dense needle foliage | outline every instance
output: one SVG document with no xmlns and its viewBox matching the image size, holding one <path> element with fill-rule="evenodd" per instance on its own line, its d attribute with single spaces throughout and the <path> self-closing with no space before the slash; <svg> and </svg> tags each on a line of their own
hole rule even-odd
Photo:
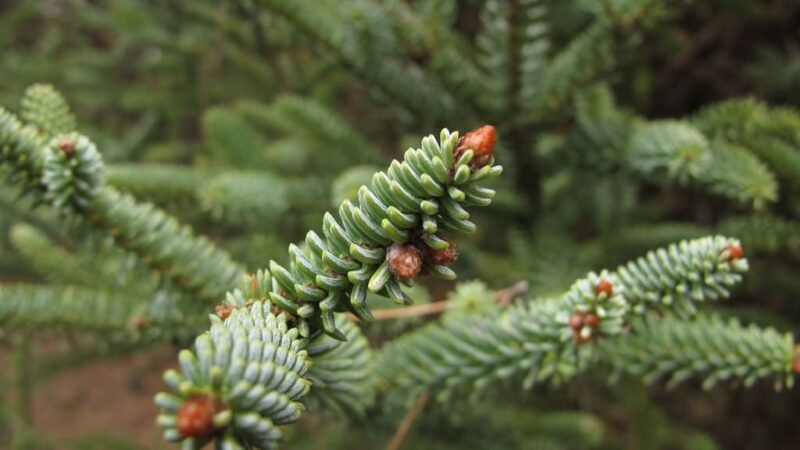
<svg viewBox="0 0 800 450">
<path fill-rule="evenodd" d="M 660 0 L 233 0 L 172 2 L 124 0 L 36 0 L 0 4 L 0 285 L 0 359 L 4 361 L 0 448 L 146 448 L 291 449 L 381 448 L 636 449 L 792 448 L 799 437 L 794 429 L 794 375 L 800 373 L 800 359 L 792 333 L 799 322 L 797 269 L 800 251 L 800 113 L 797 23 L 800 7 L 784 1 L 724 0 L 691 3 Z M 107 430 L 78 441 L 40 427 L 32 405 L 42 383 L 90 362 L 155 349 L 175 354 L 154 397 L 160 442 Z M 109 401 L 101 415 L 126 413 Z"/>
</svg>

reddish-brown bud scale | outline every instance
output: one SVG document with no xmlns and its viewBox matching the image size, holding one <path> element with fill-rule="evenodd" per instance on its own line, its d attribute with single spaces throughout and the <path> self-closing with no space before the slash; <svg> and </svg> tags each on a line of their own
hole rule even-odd
<svg viewBox="0 0 800 450">
<path fill-rule="evenodd" d="M 223 321 L 228 318 L 233 311 L 234 308 L 230 305 L 226 304 L 220 304 L 215 306 L 215 311 L 216 313 Z"/>
<path fill-rule="evenodd" d="M 423 250 L 425 262 L 435 265 L 447 265 L 457 260 L 458 256 L 457 248 L 455 243 L 451 242 L 448 248 L 444 250 L 436 250 L 425 245 L 423 246 Z"/>
<path fill-rule="evenodd" d="M 575 331 L 579 331 L 584 325 L 584 320 L 583 316 L 579 313 L 573 313 L 569 319 L 569 327 Z"/>
<path fill-rule="evenodd" d="M 249 276 L 250 286 L 253 293 L 257 293 L 259 289 L 258 280 L 255 274 Z"/>
<path fill-rule="evenodd" d="M 613 285 L 607 280 L 602 280 L 597 283 L 594 289 L 595 294 L 599 296 L 602 292 L 609 298 L 613 293 Z"/>
<path fill-rule="evenodd" d="M 728 253 L 729 257 L 729 261 L 735 261 L 744 257 L 744 250 L 741 246 L 737 245 L 730 245 L 725 249 Z"/>
<path fill-rule="evenodd" d="M 206 437 L 213 433 L 214 429 L 213 419 L 215 415 L 223 409 L 222 403 L 218 400 L 211 396 L 196 396 L 185 400 L 178 411 L 177 416 L 178 421 L 177 426 L 180 435 L 184 437 Z"/>
<path fill-rule="evenodd" d="M 66 156 L 70 156 L 74 155 L 76 149 L 75 142 L 70 139 L 63 139 L 59 141 L 58 146 L 59 150 L 65 154 Z"/>
<path fill-rule="evenodd" d="M 416 246 L 409 244 L 394 244 L 389 247 L 386 256 L 390 270 L 399 280 L 407 280 L 415 278 L 419 274 L 422 267 L 422 254 Z"/>
<path fill-rule="evenodd" d="M 478 168 L 487 164 L 491 158 L 497 141 L 496 131 L 494 127 L 490 125 L 484 125 L 478 129 L 468 132 L 459 140 L 454 152 L 455 158 L 458 159 L 465 150 L 470 149 L 475 153 L 471 164 L 473 168 Z"/>
<path fill-rule="evenodd" d="M 587 326 L 593 328 L 595 328 L 599 323 L 599 318 L 596 314 L 592 313 L 588 313 L 583 315 L 583 323 Z"/>
</svg>

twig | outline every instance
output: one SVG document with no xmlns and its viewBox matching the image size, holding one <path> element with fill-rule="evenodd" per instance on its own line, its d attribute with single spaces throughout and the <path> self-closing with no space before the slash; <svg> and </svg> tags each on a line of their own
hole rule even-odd
<svg viewBox="0 0 800 450">
<path fill-rule="evenodd" d="M 495 292 L 494 296 L 496 301 L 502 306 L 505 307 L 509 306 L 515 299 L 527 293 L 529 286 L 528 281 L 522 280 L 509 287 L 499 291 Z"/>
<path fill-rule="evenodd" d="M 394 435 L 387 446 L 385 450 L 399 450 L 402 443 L 411 426 L 416 418 L 422 411 L 428 402 L 430 397 L 429 391 L 426 391 L 420 394 L 399 425 Z"/>
<path fill-rule="evenodd" d="M 412 306 L 404 308 L 384 309 L 373 311 L 373 316 L 375 320 L 387 320 L 410 317 L 430 315 L 440 313 L 449 308 L 450 304 L 444 301 Z M 348 314 L 348 320 L 358 320 L 355 316 L 351 314 Z"/>
<path fill-rule="evenodd" d="M 389 320 L 401 318 L 413 317 L 431 315 L 441 313 L 451 307 L 451 303 L 444 301 L 440 301 L 432 303 L 401 308 L 383 309 L 373 311 L 373 316 L 375 320 Z M 509 287 L 494 293 L 494 298 L 501 306 L 506 307 L 510 305 L 514 300 L 527 292 L 529 287 L 528 282 L 523 280 Z M 348 320 L 354 321 L 358 320 L 356 316 L 352 314 L 347 315 Z"/>
</svg>

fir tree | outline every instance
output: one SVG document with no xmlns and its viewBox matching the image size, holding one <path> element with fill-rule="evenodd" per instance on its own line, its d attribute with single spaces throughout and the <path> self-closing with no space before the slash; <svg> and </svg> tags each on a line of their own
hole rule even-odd
<svg viewBox="0 0 800 450">
<path fill-rule="evenodd" d="M 53 78 L 66 94 L 41 81 L 37 65 L 21 67 L 7 85 L 31 81 L 17 110 L 5 92 L 0 98 L 0 173 L 3 177 L 0 258 L 0 323 L 15 342 L 19 425 L 15 445 L 22 446 L 30 418 L 25 406 L 38 380 L 91 359 L 172 343 L 182 348 L 155 401 L 164 439 L 186 448 L 273 449 L 285 441 L 304 442 L 291 425 L 310 415 L 371 424 L 346 429 L 381 448 L 401 418 L 424 417 L 407 440 L 432 446 L 439 428 L 463 424 L 452 446 L 503 445 L 515 448 L 598 448 L 606 443 L 602 419 L 588 413 L 539 411 L 515 397 L 543 395 L 540 385 L 567 396 L 565 386 L 604 373 L 625 395 L 636 396 L 638 382 L 731 389 L 768 380 L 777 391 L 789 390 L 800 367 L 791 320 L 736 318 L 724 301 L 793 295 L 800 289 L 792 275 L 799 254 L 800 111 L 752 95 L 710 102 L 669 117 L 649 115 L 636 92 L 637 70 L 653 70 L 641 48 L 673 38 L 675 17 L 688 6 L 659 1 L 552 2 L 535 0 L 495 0 L 483 2 L 372 0 L 267 0 L 155 4 L 139 9 L 122 0 L 65 7 L 66 29 L 97 38 L 115 28 L 97 68 L 85 60 L 100 51 L 92 39 L 61 47 L 75 60 Z M 770 94 L 787 90 L 793 74 L 771 68 L 779 54 L 766 52 L 749 70 L 753 80 L 781 78 Z M 32 342 L 48 334 L 75 336 L 63 353 L 41 360 L 31 355 Z M 708 438 L 689 431 L 652 445 L 688 448 Z M 22 3 L 12 8 L 18 28 L 38 21 L 37 8 Z M 101 80 L 125 99 L 85 90 Z M 475 410 L 490 395 L 514 406 Z M 142 64 L 159 74 L 156 81 L 146 78 Z M 42 56 L 55 60 L 54 50 L 42 45 Z M 444 300 L 431 302 L 432 292 L 447 292 Z M 654 427 L 681 427 L 661 418 Z M 328 442 L 322 430 L 307 439 Z M 389 447 L 405 438 L 399 430 Z M 124 71 L 131 87 L 119 84 Z"/>
</svg>

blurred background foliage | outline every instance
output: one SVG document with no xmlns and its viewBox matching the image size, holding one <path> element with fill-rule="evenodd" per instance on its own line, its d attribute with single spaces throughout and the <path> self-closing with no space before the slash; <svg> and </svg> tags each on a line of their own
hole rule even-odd
<svg viewBox="0 0 800 450">
<path fill-rule="evenodd" d="M 250 271 L 264 266 L 272 258 L 284 258 L 286 242 L 298 242 L 326 210 L 355 195 L 357 188 L 416 138 L 443 126 L 466 131 L 488 121 L 501 131 L 498 159 L 507 169 L 496 204 L 478 214 L 479 235 L 462 246 L 458 263 L 462 281 L 480 277 L 493 290 L 527 279 L 531 296 L 557 295 L 586 270 L 612 266 L 665 243 L 720 231 L 743 239 L 753 271 L 732 301 L 713 310 L 791 332 L 800 322 L 797 273 L 800 250 L 800 124 L 794 123 L 800 100 L 800 4 L 790 0 L 585 0 L 547 1 L 325 0 L 313 3 L 314 14 L 281 1 L 11 0 L 0 3 L 0 104 L 15 110 L 26 87 L 39 82 L 54 84 L 70 102 L 81 129 L 102 148 L 109 184 L 167 210 L 222 247 Z M 116 311 L 93 323 L 84 315 L 21 334 L 4 334 L 0 448 L 139 449 L 142 440 L 110 430 L 87 430 L 87 437 L 66 443 L 37 428 L 28 405 L 38 383 L 98 358 L 122 357 L 166 344 L 182 347 L 203 326 L 205 310 L 178 322 L 179 294 L 101 236 L 86 233 L 79 224 L 61 224 L 57 214 L 16 204 L 7 189 L 0 197 L 0 297 L 68 296 L 80 312 L 82 296 L 105 292 Z M 403 448 L 438 449 L 791 449 L 800 438 L 796 425 L 797 392 L 778 394 L 762 383 L 749 390 L 721 387 L 706 392 L 695 382 L 669 390 L 632 379 L 610 387 L 602 369 L 586 373 L 568 385 L 501 394 L 496 401 L 425 411 L 417 420 Z M 361 424 L 306 418 L 290 432 L 288 449 L 381 449 L 393 433 L 403 411 Z M 367 325 L 367 334 L 375 345 L 424 323 L 425 318 Z M 419 303 L 443 298 L 454 285 L 431 282 L 412 294 Z M 729 141 L 740 150 L 713 151 L 703 166 L 698 160 L 713 139 Z M 752 96 L 746 108 L 732 104 L 715 116 L 717 101 Z M 8 327 L 45 320 L 35 310 L 28 319 L 17 313 Z M 642 142 L 640 155 L 620 152 L 629 140 Z M 529 2 L 541 5 L 541 14 L 517 15 Z M 21 294 L 19 283 L 50 285 Z M 151 327 L 152 316 L 165 322 Z"/>
</svg>

